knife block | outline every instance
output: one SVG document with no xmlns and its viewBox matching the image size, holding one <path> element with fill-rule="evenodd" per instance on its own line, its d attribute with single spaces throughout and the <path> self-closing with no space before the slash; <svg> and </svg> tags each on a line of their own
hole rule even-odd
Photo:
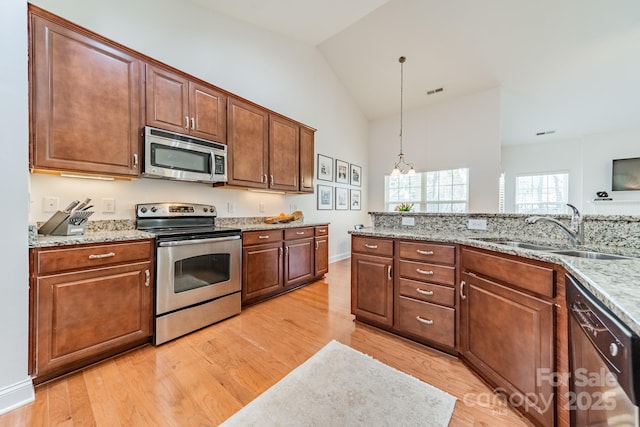
<svg viewBox="0 0 640 427">
<path fill-rule="evenodd" d="M 69 213 L 61 211 L 57 211 L 51 218 L 38 229 L 38 233 L 44 235 L 68 236 L 83 235 L 85 231 L 85 227 L 88 217 L 93 214 L 93 212 L 81 211 L 83 214 L 80 219 L 75 213 Z"/>
</svg>

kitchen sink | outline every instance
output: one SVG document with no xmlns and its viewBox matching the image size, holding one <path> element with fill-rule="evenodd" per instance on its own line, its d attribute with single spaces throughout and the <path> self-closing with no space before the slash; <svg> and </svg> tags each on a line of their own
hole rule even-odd
<svg viewBox="0 0 640 427">
<path fill-rule="evenodd" d="M 589 259 L 604 260 L 615 260 L 632 259 L 634 258 L 625 256 L 593 251 L 581 250 L 556 250 L 551 253 Z"/>
</svg>

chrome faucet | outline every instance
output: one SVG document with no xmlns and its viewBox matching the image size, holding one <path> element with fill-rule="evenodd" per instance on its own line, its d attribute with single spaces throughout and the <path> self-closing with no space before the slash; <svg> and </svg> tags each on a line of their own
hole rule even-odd
<svg viewBox="0 0 640 427">
<path fill-rule="evenodd" d="M 572 210 L 572 216 L 570 225 L 568 226 L 561 222 L 553 218 L 536 216 L 527 217 L 525 220 L 527 224 L 533 224 L 539 221 L 543 221 L 550 222 L 558 226 L 568 234 L 573 245 L 579 245 L 584 243 L 584 233 L 583 220 L 582 216 L 576 207 L 567 203 L 567 204 Z"/>
</svg>

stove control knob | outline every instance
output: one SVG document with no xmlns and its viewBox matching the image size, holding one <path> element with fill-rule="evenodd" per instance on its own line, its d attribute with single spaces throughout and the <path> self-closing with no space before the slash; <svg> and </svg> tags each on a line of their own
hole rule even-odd
<svg viewBox="0 0 640 427">
<path fill-rule="evenodd" d="M 140 212 L 144 214 L 145 213 L 147 212 L 147 208 L 145 207 L 141 207 L 140 210 Z"/>
<path fill-rule="evenodd" d="M 205 213 L 208 212 L 208 208 L 206 207 L 204 207 L 203 210 Z"/>
<path fill-rule="evenodd" d="M 155 213 L 157 210 L 158 209 L 154 206 L 152 207 L 151 208 L 151 212 Z"/>
<path fill-rule="evenodd" d="M 609 347 L 609 350 L 612 357 L 616 357 L 618 355 L 619 351 L 619 345 L 618 347 L 617 343 L 611 343 Z"/>
</svg>

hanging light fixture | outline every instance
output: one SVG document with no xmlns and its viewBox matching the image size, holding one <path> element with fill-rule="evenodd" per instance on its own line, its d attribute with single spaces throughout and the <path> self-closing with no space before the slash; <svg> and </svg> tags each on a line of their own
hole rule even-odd
<svg viewBox="0 0 640 427">
<path fill-rule="evenodd" d="M 390 176 L 398 176 L 405 173 L 410 174 L 415 174 L 413 163 L 409 162 L 405 162 L 403 150 L 403 140 L 402 142 L 403 134 L 403 67 L 407 57 L 401 56 L 399 60 L 401 70 L 400 89 L 400 131 L 399 135 L 400 145 L 400 151 L 398 157 L 398 161 L 394 163 L 394 168 Z"/>
</svg>

